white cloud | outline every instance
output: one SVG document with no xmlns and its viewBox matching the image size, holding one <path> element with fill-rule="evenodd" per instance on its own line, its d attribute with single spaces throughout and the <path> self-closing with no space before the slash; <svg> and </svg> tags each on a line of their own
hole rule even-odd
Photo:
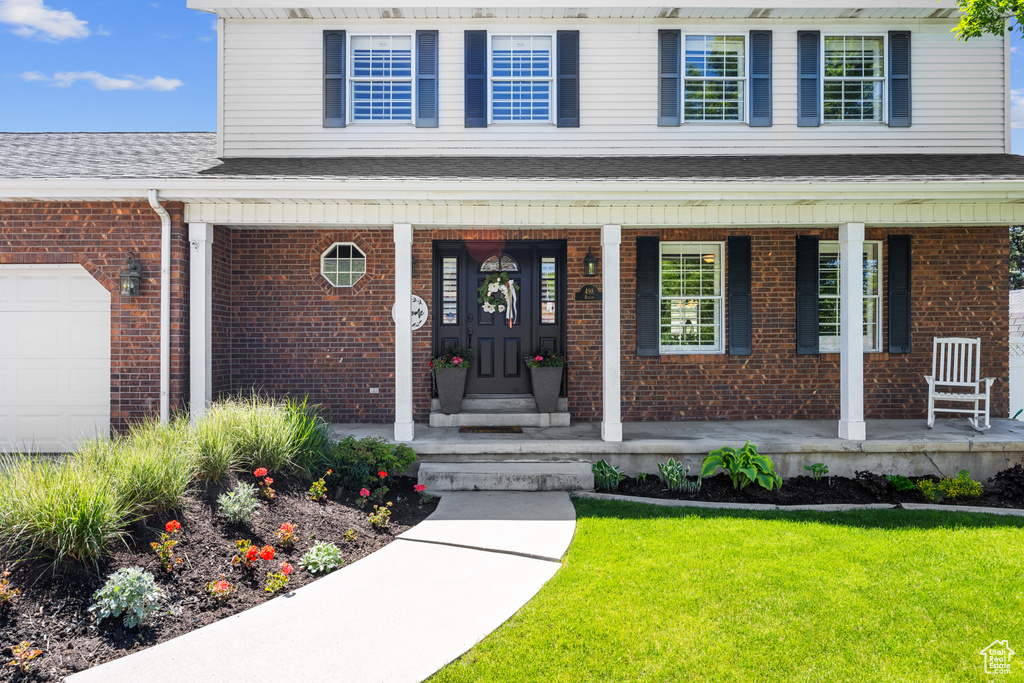
<svg viewBox="0 0 1024 683">
<path fill-rule="evenodd" d="M 54 41 L 58 41 L 70 38 L 83 38 L 91 35 L 86 21 L 78 19 L 72 12 L 65 10 L 55 10 L 43 4 L 43 0 L 0 0 L 0 22 L 14 25 L 13 33 L 22 37 Z"/>
<path fill-rule="evenodd" d="M 1014 129 L 1024 129 L 1024 89 L 1011 89 L 1011 127 Z"/>
<path fill-rule="evenodd" d="M 169 79 L 157 76 L 150 78 L 128 75 L 118 78 L 110 77 L 95 71 L 77 72 L 57 72 L 51 77 L 39 72 L 31 71 L 22 73 L 21 78 L 26 81 L 41 82 L 47 82 L 56 87 L 68 87 L 78 81 L 92 82 L 98 90 L 135 90 L 172 91 L 184 84 L 180 79 Z"/>
</svg>

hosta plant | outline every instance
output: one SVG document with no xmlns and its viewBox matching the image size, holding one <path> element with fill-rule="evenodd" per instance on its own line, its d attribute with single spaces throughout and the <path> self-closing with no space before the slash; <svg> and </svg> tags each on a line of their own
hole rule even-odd
<svg viewBox="0 0 1024 683">
<path fill-rule="evenodd" d="M 730 478 L 735 489 L 742 489 L 755 481 L 768 491 L 782 487 L 782 479 L 774 470 L 774 464 L 769 457 L 759 454 L 754 444 L 748 442 L 739 450 L 728 447 L 724 447 L 711 452 L 704 460 L 701 472 L 701 477 L 711 476 L 720 466 Z"/>
<path fill-rule="evenodd" d="M 304 554 L 299 563 L 303 568 L 311 573 L 324 573 L 332 571 L 343 564 L 342 555 L 340 548 L 332 543 L 322 542 L 317 542 L 313 547 Z"/>
<path fill-rule="evenodd" d="M 703 475 L 699 476 L 696 481 L 692 481 L 688 480 L 689 467 L 684 468 L 682 462 L 676 461 L 671 457 L 666 463 L 658 463 L 659 473 L 659 477 L 670 492 L 679 492 L 691 494 L 695 493 L 700 490 L 702 483 Z"/>
<path fill-rule="evenodd" d="M 132 628 L 147 620 L 158 607 L 158 594 L 163 591 L 156 586 L 153 575 L 137 567 L 119 569 L 110 576 L 104 586 L 93 594 L 94 603 L 88 610 L 97 612 L 97 625 L 107 618 L 122 616 L 125 627 Z"/>
<path fill-rule="evenodd" d="M 619 485 L 626 475 L 617 467 L 608 463 L 602 459 L 592 465 L 592 470 L 595 482 L 595 487 L 600 490 L 613 491 L 618 489 Z"/>
</svg>

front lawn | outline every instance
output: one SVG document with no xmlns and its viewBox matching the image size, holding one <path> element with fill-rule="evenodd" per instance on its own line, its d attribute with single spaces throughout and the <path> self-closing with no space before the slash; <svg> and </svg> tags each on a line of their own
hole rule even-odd
<svg viewBox="0 0 1024 683">
<path fill-rule="evenodd" d="M 1024 518 L 896 510 L 831 513 L 764 513 L 660 507 L 577 499 L 578 527 L 562 569 L 527 606 L 483 642 L 430 680 L 435 683 L 457 681 L 985 681 L 981 650 L 997 639 L 1020 651 L 1024 642 Z M 1014 679 L 1024 662 L 1012 661 Z"/>
</svg>

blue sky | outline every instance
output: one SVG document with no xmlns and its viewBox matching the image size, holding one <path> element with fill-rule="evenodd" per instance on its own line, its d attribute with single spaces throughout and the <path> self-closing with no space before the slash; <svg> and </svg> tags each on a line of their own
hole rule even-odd
<svg viewBox="0 0 1024 683">
<path fill-rule="evenodd" d="M 216 24 L 214 15 L 187 9 L 183 0 L 0 0 L 0 130 L 11 132 L 56 131 L 214 131 L 216 124 Z M 1012 64 L 1013 105 L 1013 151 L 1024 155 L 1024 42 L 1015 35 Z"/>
</svg>

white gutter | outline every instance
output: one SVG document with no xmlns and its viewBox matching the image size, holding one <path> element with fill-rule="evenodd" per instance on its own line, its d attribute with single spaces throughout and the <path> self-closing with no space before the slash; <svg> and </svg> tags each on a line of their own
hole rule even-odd
<svg viewBox="0 0 1024 683">
<path fill-rule="evenodd" d="M 160 325 L 160 418 L 162 423 L 168 423 L 170 415 L 170 347 L 169 343 L 170 325 L 170 259 L 171 220 L 168 213 L 159 202 L 157 189 L 149 189 L 148 194 L 149 203 L 161 220 L 161 232 Z"/>
</svg>

